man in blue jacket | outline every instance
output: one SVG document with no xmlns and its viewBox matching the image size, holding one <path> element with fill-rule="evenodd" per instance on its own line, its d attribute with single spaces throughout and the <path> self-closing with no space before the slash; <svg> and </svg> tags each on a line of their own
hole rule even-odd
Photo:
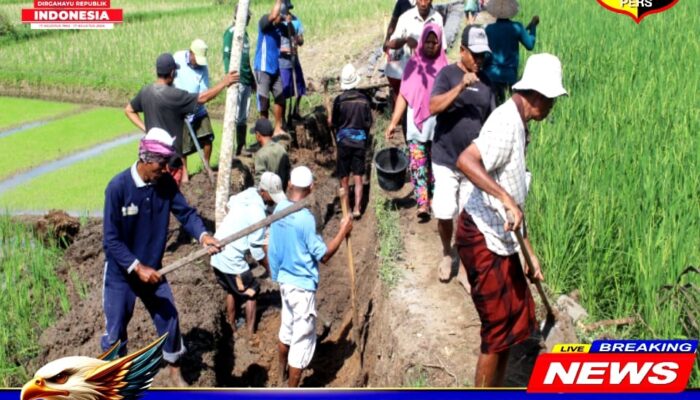
<svg viewBox="0 0 700 400">
<path fill-rule="evenodd" d="M 172 382 L 176 385 L 186 385 L 181 375 L 178 360 L 186 350 L 180 334 L 178 315 L 170 286 L 159 273 L 167 239 L 170 212 L 174 215 L 191 235 L 195 237 L 213 254 L 220 251 L 220 243 L 209 234 L 195 209 L 189 206 L 171 175 L 165 172 L 169 160 L 176 155 L 173 145 L 174 138 L 162 128 L 152 128 L 139 144 L 139 160 L 112 179 L 106 188 L 103 224 L 103 245 L 105 256 L 103 287 L 103 304 L 106 320 L 106 331 L 101 340 L 102 349 L 107 350 L 119 340 L 125 345 L 128 340 L 126 329 L 133 313 L 136 297 L 140 298 L 151 315 L 159 336 L 168 333 L 163 352 L 163 358 L 169 363 Z M 126 355 L 126 346 L 121 346 L 120 355 Z"/>
</svg>

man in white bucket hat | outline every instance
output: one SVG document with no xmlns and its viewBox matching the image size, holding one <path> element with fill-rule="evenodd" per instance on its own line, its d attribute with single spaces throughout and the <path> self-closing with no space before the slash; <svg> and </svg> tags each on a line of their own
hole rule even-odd
<svg viewBox="0 0 700 400">
<path fill-rule="evenodd" d="M 472 287 L 471 295 L 481 321 L 481 353 L 477 362 L 475 386 L 502 386 L 510 348 L 524 341 L 537 331 L 534 302 L 518 256 L 520 249 L 513 231 L 522 227 L 525 247 L 532 259 L 533 269 L 525 272 L 531 280 L 543 280 L 538 260 L 534 253 L 525 228 L 523 211 L 528 188 L 529 178 L 525 163 L 525 153 L 527 142 L 527 122 L 531 120 L 540 121 L 547 117 L 557 98 L 567 94 L 562 84 L 562 68 L 558 58 L 550 54 L 535 54 L 528 59 L 522 79 L 513 86 L 514 95 L 490 115 L 476 139 L 459 156 L 457 166 L 473 184 L 474 188 L 460 215 L 455 243 Z M 512 214 L 512 222 L 508 222 L 507 213 Z M 499 296 L 488 295 L 499 292 Z"/>
<path fill-rule="evenodd" d="M 356 89 L 361 78 L 352 64 L 346 64 L 342 70 L 340 85 L 343 92 L 335 98 L 329 119 L 329 126 L 335 130 L 337 145 L 337 174 L 342 188 L 349 194 L 349 183 L 350 175 L 354 175 L 354 195 L 353 216 L 359 219 L 361 215 L 361 206 L 363 195 L 363 177 L 365 173 L 365 157 L 369 132 L 373 122 L 372 117 L 370 100 L 367 95 Z M 351 206 L 349 196 L 346 199 L 348 208 Z"/>
</svg>

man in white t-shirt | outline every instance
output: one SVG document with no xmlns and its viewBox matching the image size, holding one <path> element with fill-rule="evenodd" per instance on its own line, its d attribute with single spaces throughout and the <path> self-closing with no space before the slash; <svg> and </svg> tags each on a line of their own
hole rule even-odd
<svg viewBox="0 0 700 400">
<path fill-rule="evenodd" d="M 444 29 L 444 23 L 442 15 L 437 12 L 432 6 L 432 0 L 415 0 L 415 7 L 411 8 L 403 13 L 399 18 L 395 28 L 390 38 L 385 45 L 388 49 L 393 49 L 390 53 L 390 59 L 385 68 L 385 74 L 389 80 L 394 96 L 399 93 L 400 85 L 404 67 L 410 58 L 417 46 L 425 24 L 432 22 Z M 447 45 L 445 35 L 443 35 L 442 49 L 446 49 Z"/>
<path fill-rule="evenodd" d="M 527 230 L 523 229 L 525 250 L 521 250 L 512 232 L 524 225 L 523 209 L 528 189 L 528 175 L 525 163 L 525 151 L 527 136 L 527 122 L 531 120 L 540 121 L 547 117 L 557 98 L 567 94 L 562 84 L 562 68 L 558 58 L 550 54 L 536 54 L 528 59 L 522 79 L 513 86 L 514 95 L 490 115 L 477 137 L 459 156 L 457 166 L 474 185 L 460 218 L 455 242 L 472 288 L 471 295 L 481 321 L 481 352 L 476 367 L 475 386 L 493 387 L 502 385 L 510 348 L 524 341 L 537 331 L 534 302 L 518 256 L 519 251 L 526 251 L 532 256 L 532 270 L 525 271 L 531 280 L 543 280 L 539 263 L 527 236 Z M 508 222 L 507 213 L 512 214 L 512 222 Z"/>
</svg>

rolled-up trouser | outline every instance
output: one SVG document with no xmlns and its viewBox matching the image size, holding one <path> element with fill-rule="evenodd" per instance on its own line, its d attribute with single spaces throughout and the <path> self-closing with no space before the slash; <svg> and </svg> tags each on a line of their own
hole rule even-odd
<svg viewBox="0 0 700 400">
<path fill-rule="evenodd" d="M 126 279 L 115 278 L 113 273 L 109 279 L 103 279 L 103 305 L 106 321 L 106 331 L 101 340 L 101 346 L 104 352 L 120 340 L 123 345 L 119 353 L 121 357 L 127 354 L 127 326 L 133 314 L 135 303 L 137 297 L 141 299 L 155 324 L 158 336 L 168 333 L 163 349 L 163 358 L 170 363 L 175 363 L 186 350 L 180 332 L 178 315 L 171 289 L 168 282 L 164 280 L 157 284 L 151 285 L 143 283 L 133 273 Z"/>
<path fill-rule="evenodd" d="M 238 110 L 236 116 L 236 125 L 241 126 L 246 126 L 250 108 L 250 100 L 252 91 L 252 87 L 249 85 L 239 84 L 237 97 L 238 103 Z"/>
<path fill-rule="evenodd" d="M 315 292 L 306 290 L 287 284 L 281 284 L 280 289 L 282 304 L 281 322 L 279 334 L 279 340 L 284 344 L 289 346 L 288 363 L 290 367 L 301 369 L 306 368 L 312 360 L 316 344 L 316 315 Z"/>
</svg>

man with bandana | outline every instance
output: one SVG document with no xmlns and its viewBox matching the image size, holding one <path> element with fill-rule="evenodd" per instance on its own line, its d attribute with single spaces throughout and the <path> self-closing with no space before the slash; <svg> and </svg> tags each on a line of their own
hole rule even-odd
<svg viewBox="0 0 700 400">
<path fill-rule="evenodd" d="M 136 297 L 140 298 L 151 316 L 159 336 L 168 333 L 163 352 L 163 357 L 170 367 L 170 376 L 175 387 L 186 385 L 180 372 L 178 361 L 186 350 L 180 333 L 178 317 L 170 285 L 159 273 L 167 239 L 170 212 L 174 215 L 187 231 L 213 254 L 220 251 L 222 245 L 206 229 L 202 220 L 195 210 L 188 204 L 171 175 L 166 172 L 167 164 L 176 154 L 173 146 L 174 138 L 162 128 L 151 128 L 141 141 L 139 147 L 139 159 L 129 168 L 115 176 L 106 187 L 103 223 L 103 245 L 105 256 L 103 287 L 103 304 L 106 321 L 106 331 L 101 340 L 102 349 L 107 350 L 119 340 L 123 345 L 120 350 L 120 356 L 127 353 L 127 326 L 133 313 Z"/>
</svg>

